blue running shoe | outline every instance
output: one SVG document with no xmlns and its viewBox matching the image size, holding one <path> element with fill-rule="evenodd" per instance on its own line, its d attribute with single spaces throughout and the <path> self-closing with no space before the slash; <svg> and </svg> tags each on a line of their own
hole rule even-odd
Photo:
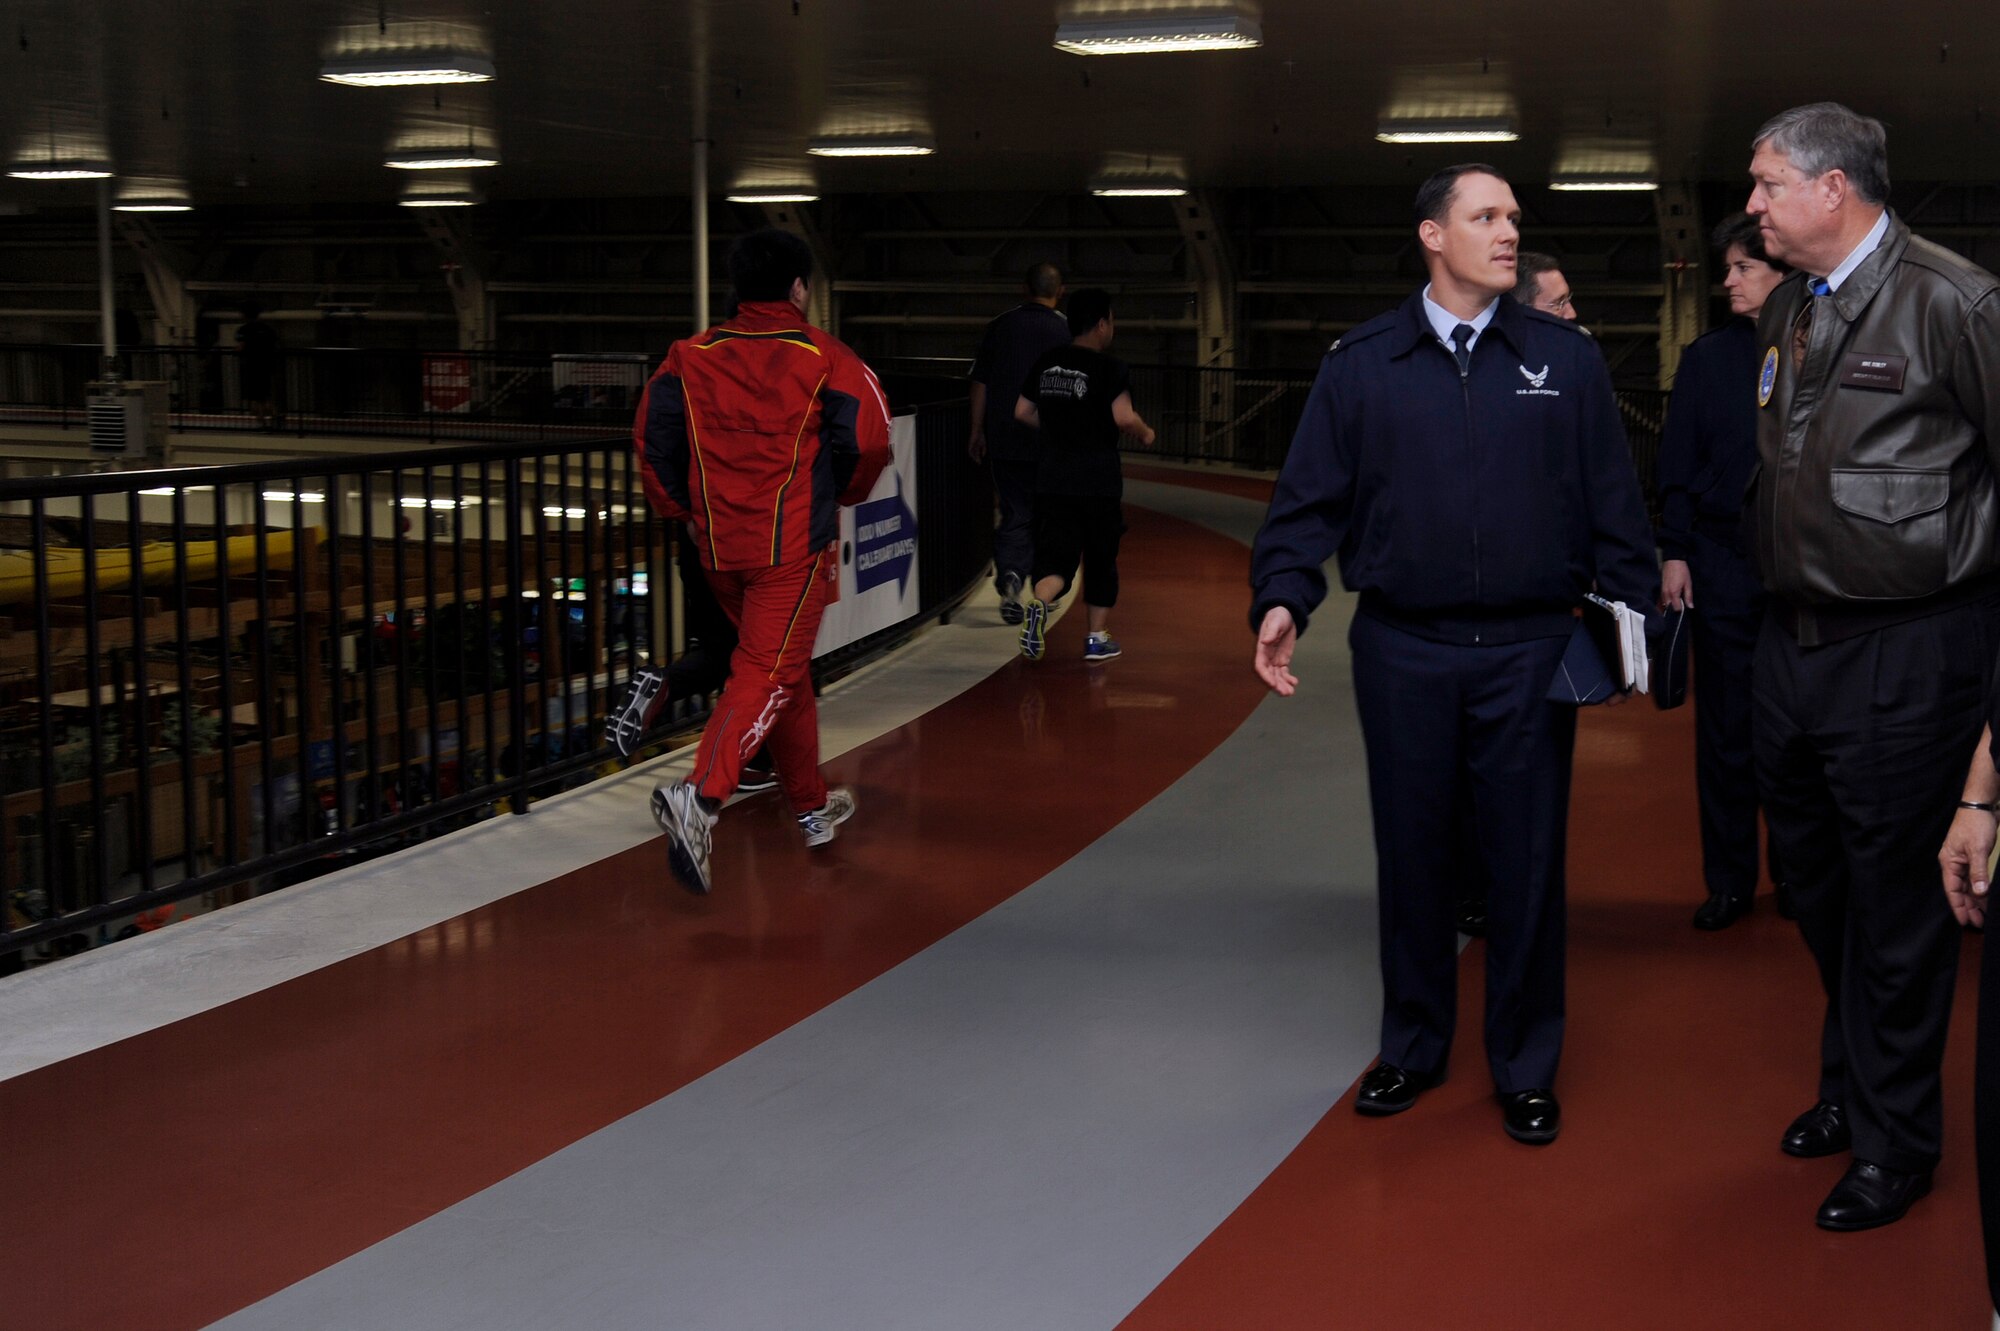
<svg viewBox="0 0 2000 1331">
<path fill-rule="evenodd" d="M 1089 662 L 1101 662 L 1115 659 L 1121 655 L 1120 644 L 1107 633 L 1093 633 L 1088 636 L 1084 652 L 1084 661 Z"/>
<path fill-rule="evenodd" d="M 1039 599 L 1030 599 L 1026 604 L 1019 641 L 1021 654 L 1031 660 L 1040 660 L 1046 649 L 1045 635 L 1048 606 Z"/>
</svg>

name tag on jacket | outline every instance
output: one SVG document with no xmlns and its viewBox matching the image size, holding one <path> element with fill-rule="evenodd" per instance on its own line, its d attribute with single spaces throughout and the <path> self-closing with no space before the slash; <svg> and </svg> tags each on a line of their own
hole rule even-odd
<svg viewBox="0 0 2000 1331">
<path fill-rule="evenodd" d="M 1901 355 L 1854 352 L 1844 356 L 1841 363 L 1839 385 L 1893 392 L 1903 392 L 1908 357 Z"/>
</svg>

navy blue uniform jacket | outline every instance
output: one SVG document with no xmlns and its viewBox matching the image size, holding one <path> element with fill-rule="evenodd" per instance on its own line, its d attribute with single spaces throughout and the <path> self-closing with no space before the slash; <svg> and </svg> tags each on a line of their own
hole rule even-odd
<svg viewBox="0 0 2000 1331">
<path fill-rule="evenodd" d="M 1474 348 L 1466 377 L 1425 319 L 1420 294 L 1340 339 L 1324 357 L 1252 553 L 1253 629 L 1271 606 L 1285 605 L 1301 631 L 1327 592 L 1323 563 L 1337 552 L 1344 586 L 1361 594 L 1361 610 L 1430 640 L 1464 644 L 1499 644 L 1569 634 L 1574 606 L 1590 590 L 1652 614 L 1660 582 L 1650 527 L 1606 367 L 1593 341 L 1571 324 L 1504 299 Z"/>
<path fill-rule="evenodd" d="M 1666 558 L 1687 560 L 1698 519 L 1723 528 L 1718 534 L 1734 549 L 1750 480 L 1758 460 L 1756 437 L 1759 346 L 1754 322 L 1733 317 L 1728 324 L 1693 341 L 1683 350 L 1663 428 L 1658 472 L 1663 517 L 1658 542 Z"/>
</svg>

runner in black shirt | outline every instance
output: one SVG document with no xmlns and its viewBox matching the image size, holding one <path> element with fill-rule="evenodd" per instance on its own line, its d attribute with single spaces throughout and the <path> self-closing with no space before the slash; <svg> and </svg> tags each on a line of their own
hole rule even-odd
<svg viewBox="0 0 2000 1331">
<path fill-rule="evenodd" d="M 1128 366 L 1107 354 L 1114 332 L 1110 295 L 1103 289 L 1085 289 L 1070 294 L 1067 315 L 1073 343 L 1045 354 L 1028 374 L 1016 410 L 1017 419 L 1041 430 L 1036 492 L 1032 598 L 1027 605 L 1020 639 L 1022 654 L 1033 660 L 1043 656 L 1048 605 L 1066 592 L 1081 561 L 1089 631 L 1084 660 L 1105 661 L 1118 657 L 1121 648 L 1108 632 L 1108 616 L 1118 597 L 1117 550 L 1123 530 L 1119 440 L 1125 434 L 1149 446 L 1156 435 L 1131 405 Z"/>
<path fill-rule="evenodd" d="M 1023 281 L 1024 303 L 993 320 L 982 337 L 970 376 L 971 433 L 967 449 L 974 461 L 989 461 L 1000 517 L 994 533 L 995 584 L 999 594 L 1001 619 L 1010 625 L 1023 622 L 1022 591 L 1032 569 L 1033 502 L 1038 448 L 1035 431 L 1016 422 L 1014 409 L 1027 374 L 1043 354 L 1068 342 L 1070 336 L 1065 320 L 1055 308 L 1063 293 L 1063 274 L 1053 263 L 1041 262 L 1028 269 Z"/>
</svg>

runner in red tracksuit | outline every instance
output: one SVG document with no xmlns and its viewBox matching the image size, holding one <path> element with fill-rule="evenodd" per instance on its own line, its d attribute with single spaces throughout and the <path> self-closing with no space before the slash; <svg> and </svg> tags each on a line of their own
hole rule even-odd
<svg viewBox="0 0 2000 1331">
<path fill-rule="evenodd" d="M 744 759 L 766 745 L 810 848 L 827 844 L 856 806 L 851 789 L 827 787 L 819 771 L 818 720 L 808 671 L 838 540 L 837 507 L 865 499 L 888 458 L 889 408 L 874 374 L 845 344 L 802 320 L 812 268 L 810 247 L 791 233 L 773 229 L 745 235 L 728 258 L 740 306 L 735 318 L 673 346 L 639 404 L 634 439 L 650 501 L 664 516 L 687 521 L 706 577 L 740 632 L 729 679 L 704 733 L 691 779 L 654 790 L 653 814 L 668 838 L 673 873 L 689 891 L 708 892 L 711 831 L 722 803 L 735 792 Z"/>
</svg>

